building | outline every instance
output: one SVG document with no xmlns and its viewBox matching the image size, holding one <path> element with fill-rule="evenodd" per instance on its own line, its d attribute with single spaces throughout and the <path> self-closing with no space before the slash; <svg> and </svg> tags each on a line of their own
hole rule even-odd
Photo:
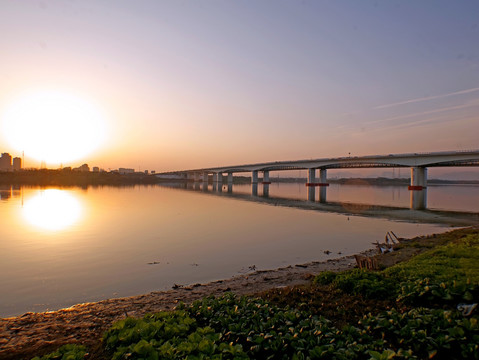
<svg viewBox="0 0 479 360">
<path fill-rule="evenodd" d="M 119 168 L 118 172 L 123 175 L 128 174 L 134 174 L 135 170 L 130 168 Z"/>
<path fill-rule="evenodd" d="M 99 167 L 95 166 L 92 168 L 92 171 L 96 173 L 100 172 L 100 171 Z"/>
<path fill-rule="evenodd" d="M 15 157 L 14 159 L 13 157 L 13 162 L 12 167 L 14 171 L 17 170 L 21 170 L 22 168 L 22 159 L 19 157 Z"/>
<path fill-rule="evenodd" d="M 73 168 L 73 171 L 85 172 L 89 172 L 90 170 L 89 166 L 87 165 L 89 164 L 84 164 L 79 167 L 75 168 Z"/>
<path fill-rule="evenodd" d="M 10 154 L 8 153 L 2 153 L 1 157 L 0 158 L 0 171 L 11 171 L 12 167 L 12 158 Z"/>
</svg>

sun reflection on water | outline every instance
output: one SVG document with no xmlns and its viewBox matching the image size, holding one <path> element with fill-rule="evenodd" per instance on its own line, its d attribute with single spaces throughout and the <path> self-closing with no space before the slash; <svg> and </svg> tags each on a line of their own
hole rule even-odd
<svg viewBox="0 0 479 360">
<path fill-rule="evenodd" d="M 62 230 L 72 225 L 80 219 L 82 212 L 82 208 L 80 203 L 76 197 L 70 192 L 64 190 L 52 189 L 48 189 L 42 191 L 34 197 L 26 201 L 23 207 L 23 214 L 25 219 L 31 224 L 40 228 L 52 231 Z"/>
</svg>

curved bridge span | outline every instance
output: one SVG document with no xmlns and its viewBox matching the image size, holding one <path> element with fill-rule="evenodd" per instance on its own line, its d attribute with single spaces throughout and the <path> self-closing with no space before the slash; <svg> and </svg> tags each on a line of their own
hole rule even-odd
<svg viewBox="0 0 479 360">
<path fill-rule="evenodd" d="M 258 183 L 258 171 L 263 173 L 263 184 L 270 184 L 269 171 L 302 170 L 308 170 L 308 179 L 307 186 L 327 186 L 327 169 L 358 168 L 376 168 L 407 167 L 411 168 L 411 190 L 420 190 L 427 185 L 427 167 L 479 166 L 479 150 L 471 151 L 457 151 L 422 153 L 396 154 L 350 157 L 326 158 L 303 160 L 269 162 L 195 169 L 158 173 L 158 177 L 174 177 L 187 180 L 206 181 L 211 173 L 215 182 L 223 182 L 223 174 L 228 174 L 228 183 L 232 182 L 233 173 L 251 172 L 253 184 Z M 315 175 L 319 169 L 319 180 Z"/>
</svg>

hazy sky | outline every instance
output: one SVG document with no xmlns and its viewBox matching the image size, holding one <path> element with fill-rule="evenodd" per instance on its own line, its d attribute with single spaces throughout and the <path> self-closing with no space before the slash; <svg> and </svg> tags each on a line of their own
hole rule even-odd
<svg viewBox="0 0 479 360">
<path fill-rule="evenodd" d="M 75 96 L 99 110 L 106 129 L 103 140 L 94 152 L 63 165 L 78 165 L 84 162 L 106 168 L 131 167 L 161 171 L 256 162 L 336 156 L 474 149 L 479 149 L 479 1 L 352 1 L 205 1 L 105 1 L 36 1 L 0 0 L 0 120 L 9 107 L 27 94 L 49 91 Z M 87 149 L 92 140 L 88 134 L 99 131 L 91 121 L 82 122 L 79 115 L 66 116 L 62 130 L 45 129 L 64 139 L 80 139 Z M 0 152 L 6 151 L 18 156 L 22 150 L 12 148 L 11 134 L 4 129 L 0 137 Z M 27 165 L 38 166 L 40 161 L 26 151 Z M 25 126 L 19 132 L 27 134 L 32 126 Z M 41 126 L 33 135 L 40 137 Z"/>
</svg>

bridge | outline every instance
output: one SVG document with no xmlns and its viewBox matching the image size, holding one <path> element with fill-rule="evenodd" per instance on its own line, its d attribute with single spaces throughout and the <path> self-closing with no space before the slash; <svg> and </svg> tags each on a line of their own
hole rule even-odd
<svg viewBox="0 0 479 360">
<path fill-rule="evenodd" d="M 223 175 L 227 174 L 228 185 L 232 184 L 234 173 L 251 172 L 251 184 L 258 184 L 258 173 L 262 172 L 262 184 L 270 184 L 270 171 L 299 170 L 308 170 L 307 186 L 328 186 L 327 169 L 362 168 L 402 168 L 406 167 L 411 169 L 411 177 L 410 190 L 421 190 L 427 186 L 427 168 L 431 167 L 472 166 L 479 166 L 479 149 L 471 151 L 458 151 L 438 152 L 360 156 L 287 161 L 281 161 L 239 165 L 216 167 L 167 172 L 156 174 L 161 178 L 174 178 L 200 182 L 208 182 L 209 175 L 213 175 L 213 184 L 223 184 Z M 316 175 L 319 170 L 319 179 Z"/>
</svg>

